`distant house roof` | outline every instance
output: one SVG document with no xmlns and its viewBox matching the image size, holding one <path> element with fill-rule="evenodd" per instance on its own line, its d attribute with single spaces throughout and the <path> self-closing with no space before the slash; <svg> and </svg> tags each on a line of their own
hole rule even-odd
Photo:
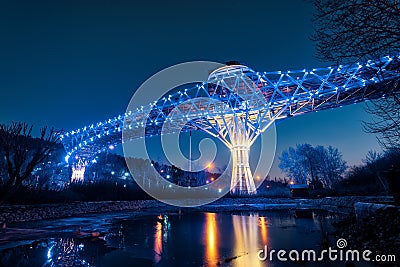
<svg viewBox="0 0 400 267">
<path fill-rule="evenodd" d="M 290 185 L 290 189 L 308 189 L 308 185 L 306 184 L 292 184 L 294 185 Z"/>
</svg>

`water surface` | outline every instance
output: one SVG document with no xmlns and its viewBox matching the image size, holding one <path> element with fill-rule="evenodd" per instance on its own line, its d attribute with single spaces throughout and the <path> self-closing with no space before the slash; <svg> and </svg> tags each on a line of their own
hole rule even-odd
<svg viewBox="0 0 400 267">
<path fill-rule="evenodd" d="M 298 211 L 286 210 L 280 211 L 230 213 L 213 213 L 159 214 L 149 213 L 135 214 L 123 213 L 90 215 L 82 217 L 17 224 L 12 225 L 12 227 L 47 230 L 51 235 L 44 238 L 33 237 L 36 240 L 24 240 L 23 242 L 2 244 L 0 252 L 2 266 L 164 266 L 302 266 L 298 263 L 271 261 L 260 261 L 256 253 L 266 245 L 272 249 L 300 250 L 307 249 L 322 250 L 323 233 L 330 230 L 330 222 L 336 217 L 328 213 L 319 211 Z M 72 234 L 79 226 L 84 233 L 100 232 L 105 237 L 78 237 Z M 345 266 L 344 262 L 335 264 L 326 262 L 323 266 Z M 303 266 L 317 266 L 317 263 L 302 263 Z"/>
</svg>

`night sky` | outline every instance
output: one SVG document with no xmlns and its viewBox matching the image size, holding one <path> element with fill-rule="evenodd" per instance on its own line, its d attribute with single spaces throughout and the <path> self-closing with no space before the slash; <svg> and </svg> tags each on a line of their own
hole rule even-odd
<svg viewBox="0 0 400 267">
<path fill-rule="evenodd" d="M 221 62 L 237 60 L 257 70 L 266 71 L 326 66 L 330 64 L 315 59 L 315 44 L 309 39 L 312 32 L 312 7 L 308 1 L 297 0 L 277 1 L 207 1 L 185 1 L 1 1 L 0 6 L 0 122 L 23 121 L 34 124 L 36 128 L 46 125 L 60 129 L 70 130 L 124 113 L 132 94 L 147 78 L 166 67 L 187 61 L 202 60 Z M 363 103 L 336 109 L 292 118 L 277 125 L 278 137 L 277 154 L 293 145 L 306 142 L 316 145 L 331 145 L 338 147 L 349 164 L 359 163 L 369 149 L 380 149 L 374 136 L 363 133 L 361 121 L 370 118 L 363 110 Z M 280 175 L 276 165 L 271 172 L 271 176 Z"/>
</svg>

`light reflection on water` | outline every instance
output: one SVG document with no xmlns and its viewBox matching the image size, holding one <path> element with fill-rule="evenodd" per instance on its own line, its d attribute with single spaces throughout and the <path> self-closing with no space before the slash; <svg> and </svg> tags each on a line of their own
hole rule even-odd
<svg viewBox="0 0 400 267">
<path fill-rule="evenodd" d="M 239 257 L 231 262 L 236 266 L 256 266 L 260 265 L 260 261 L 258 260 L 257 253 L 262 246 L 263 243 L 266 244 L 268 243 L 262 241 L 262 234 L 261 227 L 259 221 L 259 216 L 252 214 L 247 216 L 232 215 L 232 219 L 234 231 L 235 240 L 234 245 L 234 255 Z"/>
<path fill-rule="evenodd" d="M 206 221 L 205 226 L 203 231 L 206 241 L 206 248 L 205 257 L 207 262 L 212 262 L 218 259 L 218 234 L 217 229 L 216 214 L 214 213 L 206 213 Z"/>
<path fill-rule="evenodd" d="M 154 259 L 155 263 L 157 263 L 161 260 L 162 252 L 162 245 L 163 247 L 162 241 L 163 243 L 162 236 L 162 226 L 161 222 L 157 221 L 156 224 L 156 232 L 154 236 Z"/>
<path fill-rule="evenodd" d="M 280 212 L 238 213 L 234 214 L 226 213 L 190 213 L 182 215 L 174 214 L 150 215 L 134 218 L 112 219 L 107 227 L 106 235 L 104 239 L 88 237 L 84 238 L 53 238 L 39 241 L 35 241 L 35 245 L 22 246 L 0 251 L 0 266 L 119 266 L 215 266 L 219 264 L 223 266 L 283 266 L 278 263 L 260 262 L 256 253 L 266 245 L 276 249 L 284 248 L 289 249 L 318 249 L 322 235 L 320 231 L 321 225 L 321 218 L 332 218 L 328 216 L 308 212 L 296 214 L 290 211 L 278 211 Z M 325 219 L 324 224 L 328 223 Z"/>
</svg>

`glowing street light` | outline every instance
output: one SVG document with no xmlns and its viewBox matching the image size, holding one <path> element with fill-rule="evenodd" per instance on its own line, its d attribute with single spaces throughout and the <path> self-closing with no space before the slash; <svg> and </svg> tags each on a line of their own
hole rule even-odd
<svg viewBox="0 0 400 267">
<path fill-rule="evenodd" d="M 110 150 L 114 150 L 114 148 L 115 148 L 113 144 L 110 144 L 109 147 Z"/>
</svg>

